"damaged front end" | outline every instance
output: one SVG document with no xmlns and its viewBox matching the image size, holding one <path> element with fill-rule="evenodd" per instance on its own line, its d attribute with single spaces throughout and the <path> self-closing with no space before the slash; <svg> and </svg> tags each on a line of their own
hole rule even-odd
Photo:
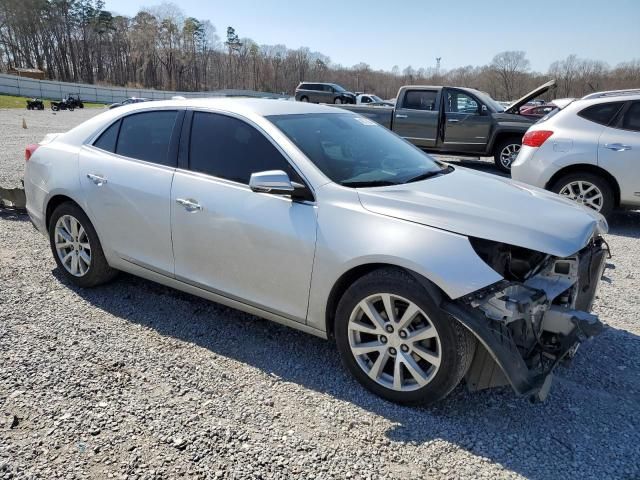
<svg viewBox="0 0 640 480">
<path fill-rule="evenodd" d="M 559 363 L 572 357 L 581 342 L 600 333 L 604 328 L 597 316 L 590 313 L 598 284 L 606 266 L 606 259 L 610 257 L 608 246 L 602 237 L 594 237 L 584 248 L 570 257 L 560 258 L 523 248 L 482 239 L 470 238 L 471 243 L 480 257 L 497 272 L 504 277 L 502 281 L 454 301 L 443 302 L 442 308 L 473 332 L 482 346 L 478 348 L 466 377 L 468 388 L 475 390 L 510 384 L 518 395 L 528 396 L 535 401 L 543 401 L 548 394 L 554 369 Z"/>
</svg>

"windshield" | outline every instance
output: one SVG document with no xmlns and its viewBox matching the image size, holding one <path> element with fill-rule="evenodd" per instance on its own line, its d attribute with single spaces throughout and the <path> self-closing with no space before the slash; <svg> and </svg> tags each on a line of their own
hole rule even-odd
<svg viewBox="0 0 640 480">
<path fill-rule="evenodd" d="M 301 149 L 305 155 L 331 180 L 342 185 L 353 187 L 395 185 L 418 180 L 449 171 L 449 167 L 438 162 L 403 139 L 370 119 L 349 113 L 320 113 L 316 114 L 267 116 L 267 118 Z"/>
<path fill-rule="evenodd" d="M 384 102 L 384 100 L 376 95 L 371 95 L 371 99 L 375 102 L 382 103 L 380 102 Z"/>
<path fill-rule="evenodd" d="M 346 91 L 342 86 L 335 84 L 330 85 L 335 89 L 336 92 L 346 92 Z"/>
<path fill-rule="evenodd" d="M 490 106 L 495 112 L 500 113 L 505 111 L 505 107 L 503 106 L 486 93 L 479 91 L 474 92 L 479 99 L 486 105 Z"/>
</svg>

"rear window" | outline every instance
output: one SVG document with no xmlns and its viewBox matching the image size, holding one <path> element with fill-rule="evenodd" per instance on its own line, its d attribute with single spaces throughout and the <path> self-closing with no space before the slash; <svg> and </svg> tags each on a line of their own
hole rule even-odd
<svg viewBox="0 0 640 480">
<path fill-rule="evenodd" d="M 406 92 L 403 107 L 409 109 L 432 111 L 435 110 L 437 93 L 436 91 L 416 90 L 410 90 Z"/>
<path fill-rule="evenodd" d="M 116 152 L 117 154 L 162 165 L 173 166 L 173 162 L 168 160 L 168 152 L 172 134 L 178 111 L 155 111 L 133 114 L 122 119 L 122 124 L 118 138 Z"/>
<path fill-rule="evenodd" d="M 623 102 L 610 102 L 608 103 L 603 103 L 591 106 L 584 109 L 579 112 L 578 115 L 593 122 L 603 125 L 609 125 L 613 119 L 620 110 L 623 105 Z"/>
<path fill-rule="evenodd" d="M 622 124 L 622 128 L 625 129 L 640 132 L 640 102 L 634 102 L 628 109 L 625 114 Z"/>
</svg>

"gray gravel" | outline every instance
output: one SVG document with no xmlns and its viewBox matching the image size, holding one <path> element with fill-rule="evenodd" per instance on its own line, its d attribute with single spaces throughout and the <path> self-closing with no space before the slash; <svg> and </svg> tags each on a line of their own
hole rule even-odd
<svg viewBox="0 0 640 480">
<path fill-rule="evenodd" d="M 0 479 L 19 478 L 305 478 L 443 478 L 640 478 L 640 283 L 640 212 L 621 213 L 612 220 L 609 240 L 617 267 L 610 275 L 613 284 L 603 284 L 594 309 L 609 326 L 605 333 L 582 347 L 571 369 L 560 369 L 547 403 L 532 405 L 505 389 L 469 394 L 461 387 L 434 408 L 402 408 L 367 393 L 341 368 L 334 345 L 320 339 L 124 274 L 107 286 L 83 291 L 62 282 L 45 238 L 35 231 L 24 215 L 0 209 Z M 29 140 L 0 137 L 1 179 L 13 183 L 21 177 L 23 145 L 93 112 L 45 112 L 26 112 Z M 0 111 L 0 127 L 4 134 L 23 113 Z M 37 123 L 48 118 L 55 126 L 36 133 Z"/>
</svg>

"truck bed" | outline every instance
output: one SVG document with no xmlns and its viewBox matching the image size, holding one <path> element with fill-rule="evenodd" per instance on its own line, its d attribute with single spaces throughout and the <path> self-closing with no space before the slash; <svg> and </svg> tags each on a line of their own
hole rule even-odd
<svg viewBox="0 0 640 480">
<path fill-rule="evenodd" d="M 386 106 L 349 105 L 344 104 L 342 105 L 332 105 L 347 110 L 352 111 L 368 118 L 384 126 L 389 129 L 392 129 L 392 122 L 394 107 Z"/>
</svg>

